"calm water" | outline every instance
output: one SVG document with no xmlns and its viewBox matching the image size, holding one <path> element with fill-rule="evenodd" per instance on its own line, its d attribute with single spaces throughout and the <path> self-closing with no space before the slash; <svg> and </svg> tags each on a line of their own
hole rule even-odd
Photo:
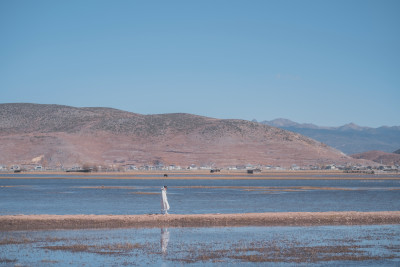
<svg viewBox="0 0 400 267">
<path fill-rule="evenodd" d="M 249 266 L 358 266 L 400 266 L 400 227 L 397 225 L 369 226 L 328 226 L 306 227 L 260 227 L 190 228 L 144 229 L 83 230 L 36 231 L 0 232 L 0 266 L 141 266 L 145 265 L 158 266 Z"/>
<path fill-rule="evenodd" d="M 160 205 L 160 189 L 163 184 L 168 184 L 168 198 L 171 208 L 170 213 L 182 214 L 266 212 L 306 211 L 375 211 L 400 210 L 400 180 L 379 179 L 371 180 L 235 180 L 137 180 L 111 179 L 68 179 L 69 175 L 64 175 L 62 179 L 0 179 L 0 215 L 11 214 L 144 214 L 159 213 Z"/>
<path fill-rule="evenodd" d="M 400 225 L 362 225 L 358 226 L 269 227 L 176 228 L 162 229 L 114 229 L 0 232 L 0 266 L 187 266 L 244 266 L 294 266 L 400 266 Z M 0 179 L 0 214 L 139 214 L 160 213 L 160 187 L 165 184 L 169 186 L 168 195 L 172 214 L 202 213 L 284 212 L 289 211 L 369 211 L 400 210 L 400 181 L 387 179 L 360 180 L 319 180 L 134 180 L 112 179 L 67 179 L 73 176 L 64 175 L 58 179 Z"/>
</svg>

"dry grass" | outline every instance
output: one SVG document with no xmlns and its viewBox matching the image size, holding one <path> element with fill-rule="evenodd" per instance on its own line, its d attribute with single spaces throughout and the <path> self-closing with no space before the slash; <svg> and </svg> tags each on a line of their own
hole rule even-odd
<svg viewBox="0 0 400 267">
<path fill-rule="evenodd" d="M 0 246 L 3 245 L 13 245 L 26 244 L 30 244 L 40 242 L 60 242 L 68 240 L 64 238 L 49 237 L 45 237 L 38 239 L 32 239 L 31 237 L 23 236 L 15 237 L 11 236 L 9 237 L 4 237 L 1 239 L 0 240 Z"/>
<path fill-rule="evenodd" d="M 0 240 L 0 245 L 10 245 L 23 244 L 27 244 L 36 242 L 36 241 L 26 237 L 17 238 L 13 237 L 6 237 Z"/>
<path fill-rule="evenodd" d="M 46 246 L 40 247 L 47 250 L 60 251 L 65 251 L 77 253 L 78 252 L 83 252 L 101 254 L 125 254 L 133 250 L 143 248 L 142 244 L 136 243 L 135 244 L 129 243 L 115 243 L 117 244 L 99 245 L 88 245 L 84 244 L 64 245 Z"/>
<path fill-rule="evenodd" d="M 44 259 L 40 261 L 43 263 L 50 263 L 54 264 L 59 263 L 59 261 Z"/>
<path fill-rule="evenodd" d="M 73 188 L 88 189 L 136 189 L 136 187 L 130 186 L 107 186 L 101 185 L 103 186 L 85 186 L 75 187 Z"/>
<path fill-rule="evenodd" d="M 276 262 L 299 263 L 311 263 L 335 261 L 356 261 L 377 260 L 392 259 L 396 255 L 386 255 L 374 256 L 370 255 L 363 250 L 369 246 L 344 245 L 330 246 L 300 246 L 295 242 L 290 242 L 278 243 L 272 240 L 271 242 L 253 243 L 240 244 L 240 248 L 235 245 L 226 249 L 216 249 L 208 244 L 199 244 L 195 247 L 188 248 L 180 252 L 184 256 L 171 258 L 171 260 L 187 263 L 206 262 L 229 262 L 232 260 L 238 260 L 243 262 L 260 263 Z"/>
<path fill-rule="evenodd" d="M 16 263 L 17 261 L 17 259 L 10 259 L 3 257 L 1 258 L 0 259 L 0 263 L 5 263 L 7 264 L 12 263 Z"/>
<path fill-rule="evenodd" d="M 155 192 L 131 192 L 131 194 L 135 194 L 146 195 L 158 195 L 161 193 Z"/>
<path fill-rule="evenodd" d="M 331 187 L 326 187 L 304 186 L 298 186 L 284 187 L 280 187 L 274 186 L 276 187 L 264 186 L 171 186 L 171 188 L 186 189 L 240 189 L 244 191 L 278 191 L 291 192 L 298 191 L 321 190 L 341 190 L 346 191 L 363 190 L 367 190 L 362 188 L 358 189 L 349 188 Z"/>
</svg>

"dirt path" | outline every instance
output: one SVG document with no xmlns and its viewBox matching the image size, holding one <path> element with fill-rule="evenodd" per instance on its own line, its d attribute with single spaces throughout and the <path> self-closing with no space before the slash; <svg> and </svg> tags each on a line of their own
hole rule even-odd
<svg viewBox="0 0 400 267">
<path fill-rule="evenodd" d="M 271 213 L 226 214 L 203 214 L 181 215 L 174 214 L 166 215 L 160 215 L 156 214 L 150 215 L 8 215 L 0 216 L 0 231 L 19 230 L 62 229 L 114 228 L 150 228 L 173 227 L 197 227 L 250 226 L 293 226 L 328 225 L 360 225 L 383 224 L 400 224 L 400 211 L 366 212 L 346 212 L 293 212 Z"/>
</svg>

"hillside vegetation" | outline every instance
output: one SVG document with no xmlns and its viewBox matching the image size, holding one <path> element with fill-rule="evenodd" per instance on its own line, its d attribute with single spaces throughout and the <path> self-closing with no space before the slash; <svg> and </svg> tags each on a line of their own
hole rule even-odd
<svg viewBox="0 0 400 267">
<path fill-rule="evenodd" d="M 31 163 L 40 163 L 50 166 L 64 166 L 88 163 L 109 165 L 114 164 L 135 165 L 156 164 L 188 166 L 192 164 L 199 166 L 231 166 L 249 164 L 289 166 L 293 164 L 301 165 L 310 165 L 347 162 L 352 159 L 335 149 L 299 134 L 262 124 L 243 120 L 223 120 L 182 113 L 170 114 L 144 115 L 108 108 L 79 108 L 67 106 L 19 103 L 15 104 L 0 104 L 0 164 Z"/>
</svg>

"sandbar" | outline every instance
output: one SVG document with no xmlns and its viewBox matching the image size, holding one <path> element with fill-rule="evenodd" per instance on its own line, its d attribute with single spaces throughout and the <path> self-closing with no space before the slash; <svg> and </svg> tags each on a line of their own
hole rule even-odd
<svg viewBox="0 0 400 267">
<path fill-rule="evenodd" d="M 116 228 L 153 228 L 176 227 L 229 227 L 252 226 L 302 226 L 325 225 L 368 225 L 391 224 L 400 224 L 400 211 L 359 212 L 353 211 L 334 212 L 285 212 L 263 213 L 225 214 L 171 214 L 165 215 L 157 214 L 135 215 L 25 215 L 4 215 L 0 216 L 0 231 L 29 230 L 72 229 Z"/>
</svg>

